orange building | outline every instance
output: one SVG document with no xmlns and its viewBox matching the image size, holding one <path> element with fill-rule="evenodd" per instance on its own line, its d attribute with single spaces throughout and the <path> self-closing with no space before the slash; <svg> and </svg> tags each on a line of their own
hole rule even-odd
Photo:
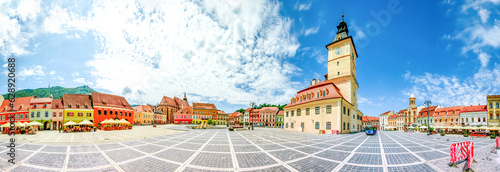
<svg viewBox="0 0 500 172">
<path fill-rule="evenodd" d="M 174 115 L 174 123 L 177 124 L 192 124 L 193 120 L 193 107 L 191 106 L 186 106 L 177 111 Z"/>
<path fill-rule="evenodd" d="M 10 121 L 10 119 L 8 119 L 10 113 L 11 114 L 15 116 L 15 122 L 19 122 L 23 123 L 25 122 L 29 122 L 29 118 L 28 116 L 30 103 L 33 97 L 21 97 L 19 98 L 15 98 L 14 104 L 14 108 L 10 107 L 10 101 L 7 99 L 2 101 L 2 103 L 0 107 L 0 125 L 2 125 Z"/>
<path fill-rule="evenodd" d="M 150 107 L 152 106 L 144 105 L 139 105 L 141 106 L 137 106 L 133 107 L 134 111 L 133 117 L 134 116 L 133 124 L 150 124 L 154 123 L 154 114 L 155 116 L 153 109 Z"/>
<path fill-rule="evenodd" d="M 434 117 L 434 124 L 437 126 L 450 126 L 461 125 L 460 121 L 460 117 L 461 109 L 464 107 L 462 106 L 455 106 L 453 107 L 438 108 L 435 110 Z"/>
<path fill-rule="evenodd" d="M 362 119 L 362 129 L 366 128 L 366 126 L 371 125 L 376 128 L 380 128 L 379 117 L 363 116 Z"/>
<path fill-rule="evenodd" d="M 92 100 L 94 111 L 94 121 L 95 126 L 99 126 L 97 124 L 106 119 L 124 119 L 133 124 L 134 118 L 133 116 L 134 110 L 129 104 L 125 98 L 121 96 L 119 96 L 108 94 L 92 92 Z"/>
</svg>

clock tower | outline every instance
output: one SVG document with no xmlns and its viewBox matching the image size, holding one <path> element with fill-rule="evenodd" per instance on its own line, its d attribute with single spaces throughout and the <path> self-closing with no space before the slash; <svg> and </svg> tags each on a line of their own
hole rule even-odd
<svg viewBox="0 0 500 172">
<path fill-rule="evenodd" d="M 328 53 L 328 72 L 325 76 L 326 82 L 331 82 L 335 84 L 339 89 L 345 99 L 353 105 L 357 110 L 357 95 L 358 83 L 356 77 L 356 59 L 358 56 L 354 44 L 352 36 L 348 35 L 349 31 L 346 23 L 344 20 L 344 16 L 342 13 L 342 20 L 337 27 L 337 31 L 334 40 L 326 46 Z"/>
</svg>

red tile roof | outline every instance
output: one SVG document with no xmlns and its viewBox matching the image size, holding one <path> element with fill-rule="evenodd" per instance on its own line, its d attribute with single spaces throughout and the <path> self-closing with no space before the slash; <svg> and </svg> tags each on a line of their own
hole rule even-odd
<svg viewBox="0 0 500 172">
<path fill-rule="evenodd" d="M 185 100 L 175 97 L 174 96 L 174 100 L 179 108 L 181 108 L 189 106 L 189 103 Z"/>
<path fill-rule="evenodd" d="M 160 101 L 159 105 L 166 105 L 177 106 L 177 105 L 174 99 L 171 98 L 166 96 L 163 96 L 162 100 Z"/>
<path fill-rule="evenodd" d="M 284 115 L 284 111 L 280 111 L 279 110 L 278 115 Z"/>
<path fill-rule="evenodd" d="M 260 112 L 264 112 L 262 111 L 267 112 L 278 112 L 279 110 L 279 108 L 277 107 L 262 107 L 260 111 Z"/>
<path fill-rule="evenodd" d="M 194 103 L 193 101 L 193 108 L 198 109 L 206 109 L 213 110 L 217 110 L 216 106 L 214 104 L 208 103 Z"/>
<path fill-rule="evenodd" d="M 342 93 L 341 95 L 340 91 L 337 86 L 331 82 L 328 82 L 322 81 L 305 89 L 298 92 L 296 96 L 291 99 L 296 99 L 295 103 L 294 104 L 292 100 L 287 106 L 284 107 L 290 107 L 302 104 L 316 101 L 320 100 L 336 98 L 343 98 Z M 317 92 L 318 90 L 323 91 L 323 90 L 327 90 L 327 95 L 325 96 L 315 97 L 317 96 Z M 310 99 L 306 99 L 308 98 L 307 94 L 312 94 Z M 301 102 L 300 100 L 300 96 L 304 96 L 306 98 L 303 98 Z"/>
<path fill-rule="evenodd" d="M 93 106 L 99 106 L 115 108 L 120 108 L 124 109 L 133 110 L 133 108 L 132 108 L 124 97 L 115 95 L 107 94 L 102 93 L 92 92 L 92 98 Z"/>
<path fill-rule="evenodd" d="M 435 110 L 434 117 L 450 116 L 459 115 L 460 115 L 461 112 L 460 112 L 463 106 L 456 106 L 452 107 L 438 108 Z M 446 113 L 447 112 L 449 113 Z M 456 113 L 453 113 L 454 112 Z"/>
<path fill-rule="evenodd" d="M 52 106 L 52 109 L 63 109 L 64 107 L 62 101 L 62 99 L 52 99 L 52 104 L 51 102 Z"/>
<path fill-rule="evenodd" d="M 136 112 L 143 112 L 154 113 L 153 108 L 152 110 L 151 106 L 145 105 L 141 105 L 133 107 L 135 113 Z"/>
<path fill-rule="evenodd" d="M 428 108 L 426 107 L 421 109 L 419 113 L 418 111 L 417 118 L 424 117 L 428 117 L 427 112 L 429 109 L 429 116 L 434 116 L 435 111 L 438 106 L 431 106 Z"/>
<path fill-rule="evenodd" d="M 387 112 L 380 114 L 383 115 L 390 113 L 392 111 L 387 111 Z"/>
<path fill-rule="evenodd" d="M 387 118 L 389 119 L 395 119 L 399 116 L 397 115 L 392 115 Z"/>
<path fill-rule="evenodd" d="M 2 112 L 15 111 L 28 111 L 29 109 L 30 104 L 31 100 L 33 97 L 31 96 L 29 97 L 25 97 L 15 98 L 14 104 L 14 108 L 11 108 L 10 105 L 10 101 L 7 99 L 3 101 L 0 107 L 0 111 Z"/>
<path fill-rule="evenodd" d="M 252 108 L 248 108 L 244 111 L 246 112 L 250 112 L 254 109 Z"/>
<path fill-rule="evenodd" d="M 52 105 L 51 107 L 52 102 L 52 98 L 32 98 L 30 102 L 30 109 L 51 109 Z"/>
<path fill-rule="evenodd" d="M 472 106 L 464 106 L 462 110 L 461 109 L 461 113 L 470 112 L 483 112 L 487 111 L 487 105 L 480 105 L 474 106 L 470 105 Z"/>
<path fill-rule="evenodd" d="M 62 98 L 63 104 L 65 109 L 82 109 L 91 110 L 93 109 L 92 104 L 91 97 L 90 95 L 78 94 L 63 94 L 63 100 Z"/>
<path fill-rule="evenodd" d="M 379 117 L 364 116 L 362 118 L 363 123 L 364 122 L 366 122 L 379 121 Z"/>
<path fill-rule="evenodd" d="M 216 112 L 219 114 L 228 114 L 224 112 L 225 111 L 219 110 Z"/>
<path fill-rule="evenodd" d="M 400 110 L 397 114 L 400 114 L 405 112 L 406 111 L 408 110 L 406 109 L 402 109 L 404 110 Z"/>
<path fill-rule="evenodd" d="M 193 114 L 193 107 L 191 106 L 186 106 L 188 107 L 184 107 L 177 111 L 175 114 Z"/>
</svg>

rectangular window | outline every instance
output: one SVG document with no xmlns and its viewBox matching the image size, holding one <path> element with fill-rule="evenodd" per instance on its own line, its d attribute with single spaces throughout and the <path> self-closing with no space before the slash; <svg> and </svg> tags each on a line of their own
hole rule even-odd
<svg viewBox="0 0 500 172">
<path fill-rule="evenodd" d="M 496 108 L 500 108 L 500 103 L 498 101 L 496 104 Z"/>
<path fill-rule="evenodd" d="M 292 109 L 291 113 L 291 117 L 295 116 L 294 115 L 294 111 Z"/>
<path fill-rule="evenodd" d="M 310 113 L 310 108 L 306 108 L 306 115 L 309 115 Z"/>
<path fill-rule="evenodd" d="M 493 103 L 490 103 L 490 108 L 493 108 Z"/>
<path fill-rule="evenodd" d="M 331 105 L 327 105 L 326 108 L 326 112 L 327 114 L 331 114 Z"/>
<path fill-rule="evenodd" d="M 91 117 L 92 116 L 91 113 L 87 113 L 87 117 Z"/>
<path fill-rule="evenodd" d="M 318 106 L 316 107 L 315 108 L 315 114 L 318 115 L 319 115 L 320 111 L 320 107 Z"/>
<path fill-rule="evenodd" d="M 54 112 L 53 113 L 53 117 L 56 117 L 56 114 L 58 113 Z"/>
<path fill-rule="evenodd" d="M 59 112 L 59 117 L 62 117 L 62 112 Z"/>
<path fill-rule="evenodd" d="M 49 117 L 49 112 L 47 111 L 45 111 L 45 117 Z"/>
<path fill-rule="evenodd" d="M 299 109 L 301 108 L 297 109 L 297 116 L 301 116 L 301 109 Z"/>
<path fill-rule="evenodd" d="M 350 113 L 350 109 L 347 109 L 347 114 L 349 117 Z"/>
<path fill-rule="evenodd" d="M 28 113 L 25 113 L 25 119 L 28 119 Z"/>
<path fill-rule="evenodd" d="M 78 117 L 83 117 L 83 113 L 81 112 L 79 112 L 78 115 Z"/>
<path fill-rule="evenodd" d="M 344 105 L 343 108 L 343 114 L 346 114 L 346 109 Z"/>
<path fill-rule="evenodd" d="M 40 112 L 37 112 L 37 117 L 40 117 Z"/>
<path fill-rule="evenodd" d="M 72 117 L 74 116 L 74 112 L 69 112 L 68 111 L 67 116 Z"/>
</svg>

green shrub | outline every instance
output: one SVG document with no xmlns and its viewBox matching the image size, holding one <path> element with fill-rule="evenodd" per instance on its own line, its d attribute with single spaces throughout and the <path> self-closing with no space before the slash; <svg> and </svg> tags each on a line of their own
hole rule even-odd
<svg viewBox="0 0 500 172">
<path fill-rule="evenodd" d="M 434 132 L 434 128 L 432 127 L 428 129 L 431 131 L 429 132 Z"/>
</svg>

